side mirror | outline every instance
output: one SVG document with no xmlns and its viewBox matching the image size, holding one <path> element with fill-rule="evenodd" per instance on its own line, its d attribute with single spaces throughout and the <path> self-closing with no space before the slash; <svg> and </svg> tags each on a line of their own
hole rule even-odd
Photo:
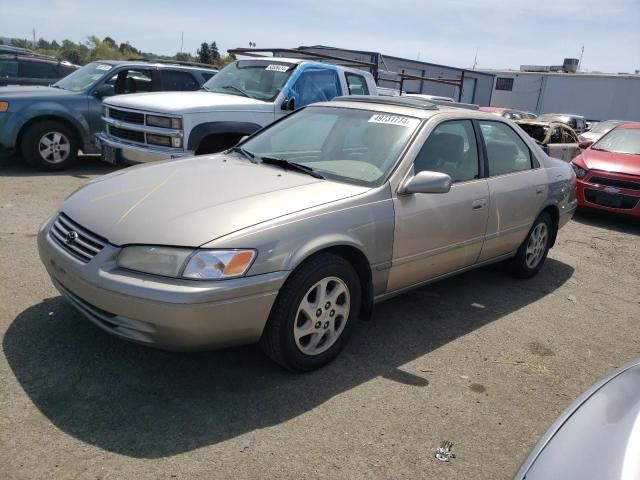
<svg viewBox="0 0 640 480">
<path fill-rule="evenodd" d="M 287 111 L 291 111 L 295 110 L 295 100 L 293 97 L 289 97 L 283 101 L 282 106 L 281 104 L 281 109 Z"/>
<path fill-rule="evenodd" d="M 101 98 L 111 96 L 115 94 L 115 89 L 113 85 L 107 84 L 103 84 L 99 86 L 93 91 L 93 95 L 98 98 Z"/>
<path fill-rule="evenodd" d="M 446 193 L 450 191 L 452 182 L 451 177 L 448 175 L 443 173 L 430 171 L 422 171 L 407 180 L 401 187 L 399 191 L 400 194 L 429 193 Z"/>
<path fill-rule="evenodd" d="M 594 142 L 591 140 L 586 140 L 578 143 L 578 147 L 583 150 L 589 148 Z"/>
</svg>

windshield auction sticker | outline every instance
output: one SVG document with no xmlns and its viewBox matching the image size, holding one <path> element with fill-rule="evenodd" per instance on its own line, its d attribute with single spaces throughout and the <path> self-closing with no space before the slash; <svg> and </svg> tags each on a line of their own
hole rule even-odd
<svg viewBox="0 0 640 480">
<path fill-rule="evenodd" d="M 111 69 L 112 67 L 112 66 L 104 64 L 101 64 L 96 67 L 97 70 L 102 70 L 107 71 Z"/>
<path fill-rule="evenodd" d="M 418 125 L 419 121 L 418 119 L 409 117 L 395 115 L 385 114 L 375 114 L 367 121 L 370 123 L 376 123 L 394 125 L 410 128 L 412 128 Z"/>
<path fill-rule="evenodd" d="M 289 66 L 284 65 L 270 64 L 264 69 L 267 71 L 286 72 L 289 68 Z"/>
</svg>

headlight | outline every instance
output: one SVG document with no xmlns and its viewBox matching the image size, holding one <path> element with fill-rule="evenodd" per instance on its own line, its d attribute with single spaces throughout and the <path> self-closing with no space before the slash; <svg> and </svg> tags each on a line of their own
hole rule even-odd
<svg viewBox="0 0 640 480">
<path fill-rule="evenodd" d="M 198 280 L 211 280 L 238 277 L 246 273 L 256 256 L 256 252 L 252 250 L 199 250 L 154 246 L 132 246 L 124 248 L 120 253 L 117 262 L 120 267 L 141 272 L 177 278 L 182 278 Z"/>
<path fill-rule="evenodd" d="M 9 102 L 4 101 L 0 101 L 0 112 L 4 112 L 8 111 L 9 107 Z"/>
<path fill-rule="evenodd" d="M 583 178 L 586 176 L 587 172 L 586 170 L 578 166 L 574 163 L 571 163 L 571 165 L 575 173 L 577 178 Z"/>
<path fill-rule="evenodd" d="M 159 116 L 151 115 L 147 115 L 146 120 L 146 125 L 164 128 L 182 129 L 182 123 L 180 118 Z"/>
</svg>

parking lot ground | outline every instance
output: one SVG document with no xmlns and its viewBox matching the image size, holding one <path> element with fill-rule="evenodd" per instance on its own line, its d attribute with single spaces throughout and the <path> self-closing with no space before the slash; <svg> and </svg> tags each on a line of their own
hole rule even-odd
<svg viewBox="0 0 640 480">
<path fill-rule="evenodd" d="M 535 442 L 557 416 L 581 391 L 616 367 L 640 356 L 640 227 L 629 220 L 581 212 L 561 232 L 540 275 L 528 281 L 514 280 L 498 266 L 484 268 L 411 292 L 377 306 L 372 322 L 360 322 L 347 348 L 335 362 L 317 372 L 300 375 L 281 370 L 252 346 L 195 354 L 166 353 L 123 342 L 94 327 L 55 292 L 38 258 L 35 239 L 39 225 L 72 190 L 113 168 L 85 157 L 81 166 L 59 175 L 35 172 L 13 159 L 0 166 L 0 331 L 3 337 L 0 364 L 0 479 L 185 479 L 206 478 L 261 479 L 270 478 L 509 479 Z M 457 457 L 447 464 L 434 459 L 434 451 L 445 440 L 451 441 Z"/>
</svg>

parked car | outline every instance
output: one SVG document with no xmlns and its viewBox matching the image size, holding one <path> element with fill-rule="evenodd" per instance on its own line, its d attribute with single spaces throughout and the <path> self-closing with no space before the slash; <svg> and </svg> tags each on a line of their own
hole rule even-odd
<svg viewBox="0 0 640 480">
<path fill-rule="evenodd" d="M 580 153 L 579 143 L 577 134 L 568 126 L 562 123 L 548 122 L 533 120 L 515 120 L 515 123 L 534 139 L 548 155 L 568 162 Z"/>
<path fill-rule="evenodd" d="M 578 134 L 583 133 L 586 129 L 586 122 L 585 117 L 578 115 L 573 114 L 551 113 L 547 113 L 540 115 L 537 119 L 541 121 L 550 122 L 556 122 L 563 123 L 569 126 Z"/>
<path fill-rule="evenodd" d="M 96 135 L 103 148 L 103 159 L 111 163 L 122 164 L 141 163 L 218 152 L 237 144 L 240 139 L 308 104 L 329 100 L 339 95 L 355 95 L 378 94 L 373 75 L 363 70 L 309 60 L 280 57 L 263 57 L 236 61 L 227 66 L 203 86 L 202 91 L 165 94 L 151 94 L 112 98 L 105 101 L 104 131 Z"/>
<path fill-rule="evenodd" d="M 407 94 L 407 96 L 415 98 L 420 98 L 426 100 L 433 101 L 431 100 L 450 102 L 455 102 L 454 98 L 443 96 L 432 95 L 426 94 L 415 94 L 411 93 L 413 94 Z"/>
<path fill-rule="evenodd" d="M 625 123 L 617 126 L 595 143 L 589 141 L 581 142 L 580 147 L 584 149 L 580 155 L 573 159 L 571 163 L 577 178 L 577 197 L 579 206 L 637 217 L 640 216 L 640 123 Z"/>
<path fill-rule="evenodd" d="M 79 148 L 87 154 L 99 153 L 94 140 L 94 134 L 102 128 L 102 98 L 110 96 L 144 91 L 148 92 L 190 90 L 197 90 L 216 73 L 215 69 L 172 64 L 137 61 L 99 61 L 88 64 L 49 87 L 28 87 L 24 86 L 0 88 L 0 150 L 19 152 L 33 166 L 47 170 L 64 170 L 76 161 Z M 122 120 L 137 118 L 135 113 L 124 112 Z"/>
<path fill-rule="evenodd" d="M 514 120 L 525 119 L 530 118 L 529 116 L 530 114 L 526 112 L 514 109 L 498 107 L 479 107 L 480 111 L 491 113 L 506 118 Z"/>
<path fill-rule="evenodd" d="M 80 68 L 80 67 L 63 60 L 59 60 L 54 57 L 39 55 L 32 53 L 15 53 L 11 54 L 3 53 L 3 49 L 0 49 L 0 86 L 15 85 L 48 85 L 55 82 Z"/>
<path fill-rule="evenodd" d="M 272 359 L 291 370 L 316 369 L 333 359 L 343 347 L 358 317 L 370 316 L 373 303 L 436 280 L 489 263 L 506 260 L 516 276 L 531 277 L 541 269 L 558 230 L 570 219 L 575 208 L 575 177 L 569 164 L 547 157 L 526 134 L 503 119 L 476 111 L 440 106 L 410 98 L 352 96 L 314 104 L 270 125 L 225 153 L 151 164 L 100 177 L 69 196 L 39 230 L 38 242 L 41 259 L 58 290 L 90 320 L 113 335 L 147 345 L 173 349 L 203 349 L 227 345 L 258 342 Z"/>
<path fill-rule="evenodd" d="M 514 480 L 578 479 L 585 480 L 618 479 L 640 479 L 640 458 L 637 441 L 640 436 L 640 361 L 635 361 L 617 370 L 588 389 L 561 414 L 539 440 L 514 476 Z"/>
<path fill-rule="evenodd" d="M 579 135 L 579 141 L 590 141 L 595 142 L 600 138 L 618 125 L 626 122 L 621 120 L 607 120 L 600 122 L 596 123 L 592 128 L 586 131 Z"/>
</svg>

